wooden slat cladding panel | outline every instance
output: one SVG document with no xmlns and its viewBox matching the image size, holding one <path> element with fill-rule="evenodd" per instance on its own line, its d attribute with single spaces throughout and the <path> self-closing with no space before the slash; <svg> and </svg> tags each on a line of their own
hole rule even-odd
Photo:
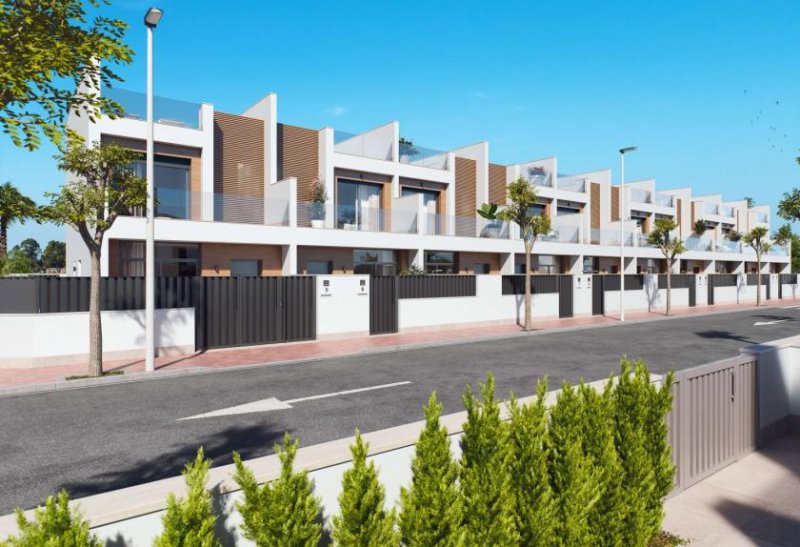
<svg viewBox="0 0 800 547">
<path fill-rule="evenodd" d="M 683 235 L 682 234 L 682 201 L 678 198 L 676 201 L 676 221 L 678 228 L 679 234 Z"/>
<path fill-rule="evenodd" d="M 617 221 L 620 219 L 619 210 L 620 205 L 619 196 L 619 187 L 611 187 L 611 221 Z"/>
<path fill-rule="evenodd" d="M 264 223 L 264 121 L 251 118 L 219 112 L 214 112 L 214 144 L 215 148 L 214 167 L 215 219 L 224 221 L 260 224 Z"/>
<path fill-rule="evenodd" d="M 278 124 L 277 128 L 278 148 L 277 152 L 278 170 L 278 181 L 290 177 L 297 177 L 297 198 L 299 202 L 310 201 L 312 182 L 319 174 L 319 134 L 316 130 L 283 124 Z"/>
<path fill-rule="evenodd" d="M 489 202 L 497 204 L 507 204 L 507 192 L 506 167 L 502 165 L 494 164 L 489 163 Z"/>
<path fill-rule="evenodd" d="M 591 229 L 595 229 L 599 230 L 601 225 L 600 219 L 601 203 L 600 204 L 601 196 L 601 185 L 598 183 L 591 183 L 590 190 L 590 197 L 591 201 L 590 216 L 591 214 L 590 225 Z"/>
<path fill-rule="evenodd" d="M 477 169 L 475 160 L 456 157 L 455 162 L 455 204 L 456 226 L 456 235 L 463 236 L 475 236 L 477 227 L 475 218 L 477 206 L 476 201 L 477 179 Z"/>
</svg>

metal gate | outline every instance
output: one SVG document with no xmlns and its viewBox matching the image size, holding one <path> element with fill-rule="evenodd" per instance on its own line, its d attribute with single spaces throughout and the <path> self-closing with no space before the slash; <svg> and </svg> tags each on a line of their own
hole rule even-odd
<svg viewBox="0 0 800 547">
<path fill-rule="evenodd" d="M 197 278 L 198 294 L 195 302 L 196 318 L 196 345 L 198 349 L 275 343 L 316 339 L 316 321 L 315 278 L 308 276 L 292 277 L 213 277 Z"/>
<path fill-rule="evenodd" d="M 559 317 L 564 318 L 573 317 L 573 275 L 559 275 Z"/>
<path fill-rule="evenodd" d="M 596 274 L 592 276 L 592 315 L 604 315 L 604 299 L 605 291 L 604 284 L 605 276 L 601 274 Z"/>
<path fill-rule="evenodd" d="M 689 307 L 696 307 L 696 281 L 693 274 L 688 285 L 689 293 Z"/>
<path fill-rule="evenodd" d="M 715 279 L 714 275 L 707 275 L 707 305 L 714 305 L 714 279 Z"/>
<path fill-rule="evenodd" d="M 676 486 L 681 489 L 685 489 L 756 449 L 758 432 L 758 411 L 757 358 L 753 355 L 743 355 L 677 372 L 673 388 L 674 400 L 673 409 L 668 418 L 670 443 L 672 447 L 672 458 L 677 467 Z"/>
<path fill-rule="evenodd" d="M 396 276 L 372 276 L 370 279 L 370 335 L 398 332 L 398 281 Z"/>
</svg>

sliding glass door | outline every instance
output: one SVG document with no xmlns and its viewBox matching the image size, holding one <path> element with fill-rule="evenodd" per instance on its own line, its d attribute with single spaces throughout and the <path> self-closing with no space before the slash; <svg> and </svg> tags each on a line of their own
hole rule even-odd
<svg viewBox="0 0 800 547">
<path fill-rule="evenodd" d="M 439 191 L 428 190 L 410 187 L 402 187 L 402 196 L 414 195 L 418 194 L 422 195 L 424 209 L 427 217 L 426 230 L 426 235 L 436 235 L 440 233 L 439 218 Z"/>
<path fill-rule="evenodd" d="M 337 190 L 337 228 L 364 231 L 382 231 L 382 211 L 381 207 L 382 185 L 350 180 L 339 179 Z"/>
</svg>

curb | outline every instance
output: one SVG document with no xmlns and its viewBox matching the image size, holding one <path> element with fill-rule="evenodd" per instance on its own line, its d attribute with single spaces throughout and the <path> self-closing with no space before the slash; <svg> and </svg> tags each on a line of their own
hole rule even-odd
<svg viewBox="0 0 800 547">
<path fill-rule="evenodd" d="M 747 312 L 753 310 L 755 306 L 722 310 L 714 310 L 686 315 L 659 316 L 648 318 L 630 320 L 623 323 L 616 321 L 601 324 L 558 327 L 452 340 L 433 341 L 408 344 L 396 344 L 329 356 L 319 356 L 270 362 L 236 365 L 224 368 L 197 367 L 151 372 L 134 372 L 100 378 L 89 378 L 77 380 L 61 380 L 36 384 L 23 384 L 16 386 L 0 387 L 0 398 L 46 393 L 58 392 L 139 382 L 169 379 L 177 377 L 236 372 L 251 369 L 309 363 L 347 357 L 388 353 L 406 350 L 416 350 L 484 342 L 577 331 L 631 326 L 661 321 L 668 321 L 685 318 L 698 317 Z M 779 305 L 761 306 L 761 309 L 784 308 Z"/>
</svg>

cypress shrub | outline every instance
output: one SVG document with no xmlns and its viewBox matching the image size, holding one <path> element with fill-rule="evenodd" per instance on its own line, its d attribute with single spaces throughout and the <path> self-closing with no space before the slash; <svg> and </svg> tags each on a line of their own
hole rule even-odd
<svg viewBox="0 0 800 547">
<path fill-rule="evenodd" d="M 464 522 L 467 545 L 515 545 L 520 541 L 515 523 L 514 499 L 512 491 L 509 464 L 511 452 L 509 448 L 507 424 L 501 420 L 498 402 L 494 399 L 495 383 L 493 375 L 489 373 L 486 384 L 481 384 L 482 402 L 478 401 L 468 385 L 463 396 L 467 417 L 461 441 L 462 456 L 461 461 L 460 484 L 464 510 Z"/>
<path fill-rule="evenodd" d="M 388 547 L 401 545 L 399 534 L 395 529 L 396 516 L 394 510 L 386 512 L 384 507 L 385 501 L 384 487 L 380 484 L 374 462 L 366 462 L 368 446 L 363 440 L 360 433 L 356 430 L 356 443 L 350 447 L 353 457 L 353 466 L 344 473 L 342 491 L 339 496 L 340 513 L 333 517 L 332 537 L 335 543 L 343 547 Z"/>
<path fill-rule="evenodd" d="M 403 544 L 410 547 L 455 547 L 464 545 L 464 533 L 461 526 L 462 508 L 457 484 L 458 474 L 458 466 L 452 458 L 447 430 L 440 423 L 442 408 L 434 391 L 424 409 L 426 424 L 416 444 L 415 455 L 412 461 L 412 479 L 409 488 L 401 488 L 401 511 L 399 517 L 399 523 Z"/>
<path fill-rule="evenodd" d="M 529 404 L 520 406 L 515 397 L 511 398 L 510 406 L 509 437 L 512 455 L 510 463 L 510 471 L 514 495 L 515 521 L 520 537 L 520 544 L 533 547 L 551 545 L 556 524 L 557 510 L 550 482 L 548 467 L 547 424 L 548 419 L 545 398 L 547 390 L 547 381 L 540 381 L 537 385 L 537 395 L 535 400 Z"/>
<path fill-rule="evenodd" d="M 600 484 L 597 471 L 590 456 L 585 453 L 582 438 L 582 422 L 583 416 L 581 400 L 576 392 L 569 384 L 565 383 L 551 412 L 550 426 L 548 432 L 548 451 L 551 479 L 558 510 L 554 543 L 567 546 L 580 545 L 592 545 L 595 540 L 589 519 L 601 495 Z"/>
<path fill-rule="evenodd" d="M 95 536 L 90 533 L 89 523 L 85 520 L 77 509 L 69 509 L 69 497 L 66 491 L 62 490 L 55 496 L 49 496 L 46 500 L 45 505 L 33 511 L 33 520 L 29 521 L 20 508 L 16 510 L 16 519 L 19 531 L 19 535 L 15 537 L 9 537 L 6 542 L 0 542 L 5 547 L 100 547 L 101 543 Z"/>
<path fill-rule="evenodd" d="M 283 448 L 276 444 L 275 449 L 281 462 L 281 473 L 277 479 L 260 487 L 253 473 L 242 463 L 240 455 L 234 451 L 233 457 L 236 469 L 234 479 L 241 488 L 245 499 L 235 505 L 243 520 L 242 530 L 245 538 L 250 540 L 260 547 L 312 547 L 317 545 L 321 537 L 322 529 L 320 522 L 321 507 L 319 499 L 313 495 L 313 482 L 308 477 L 307 471 L 293 472 L 293 465 L 299 444 L 297 440 L 292 441 L 287 432 L 284 438 Z"/>
<path fill-rule="evenodd" d="M 622 471 L 615 444 L 613 405 L 614 397 L 614 387 L 613 380 L 608 380 L 602 393 L 582 382 L 578 389 L 582 409 L 581 432 L 585 451 L 592 461 L 598 481 L 600 496 L 598 501 L 588 516 L 589 525 L 594 535 L 594 544 L 602 546 L 625 546 L 623 514 L 619 506 L 622 501 L 620 479 Z"/>
<path fill-rule="evenodd" d="M 162 518 L 163 528 L 162 534 L 154 540 L 155 547 L 216 547 L 221 545 L 214 533 L 216 518 L 212 512 L 211 494 L 206 490 L 207 475 L 211 462 L 205 458 L 202 446 L 198 451 L 196 458 L 193 462 L 186 465 L 183 474 L 187 489 L 187 498 L 178 499 L 172 492 L 168 497 L 167 508 Z"/>
</svg>

